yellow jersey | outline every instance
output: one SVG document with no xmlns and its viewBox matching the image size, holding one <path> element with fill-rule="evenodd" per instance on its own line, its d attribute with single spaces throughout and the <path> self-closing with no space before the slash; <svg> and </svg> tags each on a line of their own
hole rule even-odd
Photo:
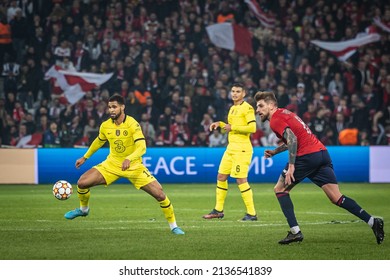
<svg viewBox="0 0 390 280">
<path fill-rule="evenodd" d="M 231 130 L 228 135 L 228 143 L 227 150 L 234 151 L 253 150 L 252 145 L 250 139 L 250 134 L 256 132 L 256 122 L 254 108 L 250 104 L 244 101 L 238 105 L 233 105 L 230 109 L 228 115 L 228 122 L 231 126 Z"/>
<path fill-rule="evenodd" d="M 137 162 L 142 163 L 142 156 L 146 150 L 145 138 L 140 125 L 135 119 L 130 116 L 126 115 L 123 122 L 119 125 L 118 125 L 111 119 L 106 120 L 101 124 L 98 137 L 94 141 L 84 156 L 87 159 L 107 141 L 109 142 L 110 151 L 107 160 L 114 165 L 120 167 L 125 159 L 129 159 L 133 163 Z M 135 143 L 138 141 L 143 141 L 142 148 L 138 146 L 137 150 Z"/>
</svg>

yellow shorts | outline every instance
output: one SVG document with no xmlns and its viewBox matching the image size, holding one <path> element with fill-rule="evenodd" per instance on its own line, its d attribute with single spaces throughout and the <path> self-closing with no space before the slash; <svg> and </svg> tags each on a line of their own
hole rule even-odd
<svg viewBox="0 0 390 280">
<path fill-rule="evenodd" d="M 243 151 L 236 152 L 226 151 L 224 153 L 219 166 L 218 173 L 223 174 L 227 174 L 234 178 L 247 178 L 248 176 L 249 167 L 252 158 L 253 152 L 241 152 Z"/>
<path fill-rule="evenodd" d="M 130 164 L 130 168 L 124 171 L 122 171 L 121 167 L 114 165 L 107 160 L 106 160 L 101 163 L 93 167 L 99 171 L 105 179 L 107 186 L 111 184 L 120 178 L 126 178 L 138 189 L 156 180 L 155 178 L 144 165 L 140 162 L 133 165 Z"/>
</svg>

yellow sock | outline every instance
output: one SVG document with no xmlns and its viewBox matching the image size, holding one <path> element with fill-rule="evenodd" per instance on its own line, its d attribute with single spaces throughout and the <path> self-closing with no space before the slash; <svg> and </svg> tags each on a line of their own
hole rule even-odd
<svg viewBox="0 0 390 280">
<path fill-rule="evenodd" d="M 78 197 L 80 201 L 80 209 L 85 211 L 88 210 L 89 206 L 90 191 L 89 187 L 88 189 L 81 189 L 78 187 L 77 186 L 77 191 Z"/>
<path fill-rule="evenodd" d="M 177 227 L 176 222 L 173 206 L 170 201 L 168 197 L 166 196 L 165 200 L 159 202 L 161 208 L 163 212 L 165 217 L 169 224 L 171 229 Z"/>
<path fill-rule="evenodd" d="M 216 197 L 216 204 L 215 209 L 218 211 L 223 211 L 224 207 L 225 200 L 227 195 L 228 185 L 227 179 L 226 181 L 221 181 L 217 180 Z"/>
<path fill-rule="evenodd" d="M 239 189 L 240 189 L 241 195 L 247 210 L 247 213 L 250 215 L 256 215 L 253 198 L 253 193 L 249 184 L 248 185 L 248 182 L 238 185 Z"/>
</svg>

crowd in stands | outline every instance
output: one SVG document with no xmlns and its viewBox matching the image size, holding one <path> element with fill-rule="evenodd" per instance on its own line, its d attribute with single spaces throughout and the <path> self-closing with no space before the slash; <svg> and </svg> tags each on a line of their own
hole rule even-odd
<svg viewBox="0 0 390 280">
<path fill-rule="evenodd" d="M 265 28 L 251 12 L 244 1 L 228 0 L 127 0 L 54 0 L 50 1 L 30 0 L 0 1 L 0 63 L 2 67 L 0 82 L 0 145 L 5 146 L 26 147 L 38 145 L 44 147 L 71 147 L 77 145 L 89 145 L 98 133 L 99 125 L 108 118 L 107 101 L 110 95 L 118 92 L 126 99 L 126 112 L 140 122 L 149 146 L 210 146 L 215 147 L 227 145 L 226 135 L 217 130 L 211 133 L 208 126 L 214 121 L 224 120 L 232 103 L 230 96 L 230 84 L 241 81 L 247 87 L 247 100 L 253 104 L 253 94 L 259 90 L 274 90 L 280 106 L 297 113 L 325 145 L 390 145 L 390 33 L 376 27 L 376 31 L 381 35 L 381 41 L 361 47 L 347 62 L 341 62 L 332 54 L 311 44 L 309 40 L 342 41 L 355 38 L 358 33 L 371 26 L 373 17 L 379 17 L 383 23 L 390 27 L 390 3 L 380 0 L 295 0 L 257 0 L 264 11 L 275 16 L 277 24 L 272 28 Z M 52 64 L 66 70 L 96 73 L 115 73 L 108 82 L 89 92 L 76 104 L 69 104 L 61 93 L 55 91 L 53 83 L 43 77 Z M 249 56 L 216 47 L 210 41 L 205 28 L 210 24 L 234 21 L 252 31 L 254 55 Z M 258 122 L 258 130 L 251 137 L 254 146 L 275 146 L 277 140 L 266 123 Z"/>
</svg>

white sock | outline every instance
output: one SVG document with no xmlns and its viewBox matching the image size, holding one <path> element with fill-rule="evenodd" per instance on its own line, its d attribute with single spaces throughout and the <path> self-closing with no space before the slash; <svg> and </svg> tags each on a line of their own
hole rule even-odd
<svg viewBox="0 0 390 280">
<path fill-rule="evenodd" d="M 176 222 L 172 222 L 174 223 L 169 223 L 170 228 L 171 230 L 177 227 L 177 226 Z"/>
<path fill-rule="evenodd" d="M 291 228 L 290 227 L 290 231 L 294 234 L 297 234 L 300 230 L 299 226 L 295 226 Z"/>
<path fill-rule="evenodd" d="M 370 227 L 373 227 L 374 221 L 374 219 L 371 215 L 371 217 L 368 222 L 367 222 Z"/>
<path fill-rule="evenodd" d="M 85 213 L 88 212 L 89 208 L 88 206 L 82 206 L 81 205 L 80 210 Z"/>
</svg>

